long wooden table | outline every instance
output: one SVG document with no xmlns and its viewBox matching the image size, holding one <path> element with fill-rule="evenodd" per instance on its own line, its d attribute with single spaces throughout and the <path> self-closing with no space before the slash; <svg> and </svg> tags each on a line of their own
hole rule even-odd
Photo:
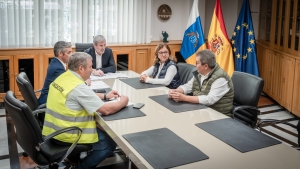
<svg viewBox="0 0 300 169">
<path fill-rule="evenodd" d="M 179 113 L 174 113 L 149 98 L 151 96 L 167 94 L 169 89 L 165 87 L 162 87 L 137 90 L 117 79 L 107 79 L 103 81 L 113 89 L 129 97 L 129 101 L 133 103 L 145 103 L 145 106 L 140 110 L 147 115 L 146 116 L 112 121 L 105 121 L 99 116 L 96 117 L 97 121 L 115 141 L 118 145 L 138 168 L 153 168 L 130 144 L 129 142 L 122 137 L 122 135 L 166 127 L 183 139 L 197 148 L 207 155 L 209 159 L 176 167 L 174 168 L 227 168 L 236 169 L 241 168 L 245 169 L 262 168 L 266 169 L 269 168 L 275 169 L 290 168 L 300 168 L 300 152 L 284 144 L 280 144 L 252 151 L 246 153 L 242 153 L 225 143 L 197 127 L 195 124 L 205 122 L 221 119 L 228 118 L 228 117 L 210 108 Z M 137 77 L 140 75 L 131 71 L 124 71 L 123 73 L 130 77 Z"/>
</svg>

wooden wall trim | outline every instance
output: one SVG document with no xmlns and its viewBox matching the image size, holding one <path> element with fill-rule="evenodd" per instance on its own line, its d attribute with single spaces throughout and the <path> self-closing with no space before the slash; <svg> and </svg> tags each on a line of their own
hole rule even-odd
<svg viewBox="0 0 300 169">
<path fill-rule="evenodd" d="M 293 54 L 283 50 L 272 47 L 269 46 L 265 44 L 258 41 L 256 43 L 261 46 L 265 48 L 266 49 L 268 49 L 278 53 L 283 54 L 296 59 L 300 59 L 300 52 L 297 52 L 297 54 Z"/>
<path fill-rule="evenodd" d="M 53 47 L 35 47 L 33 48 L 0 48 L 0 60 L 9 60 L 9 69 L 10 75 L 9 90 L 12 90 L 16 95 L 18 99 L 22 99 L 21 93 L 19 91 L 16 84 L 15 79 L 19 72 L 17 63 L 20 59 L 30 57 L 34 62 L 34 90 L 42 89 L 45 77 L 49 62 L 49 58 L 54 57 L 53 51 Z M 116 62 L 118 54 L 128 54 L 128 70 L 132 70 L 139 73 L 149 68 L 153 63 L 155 47 L 162 42 L 158 41 L 156 41 L 146 44 L 111 44 L 107 46 L 112 49 L 115 60 Z M 171 50 L 171 55 L 175 57 L 175 52 L 179 52 L 181 47 L 181 40 L 176 41 L 170 41 L 166 44 L 168 44 Z M 6 93 L 0 93 L 0 102 L 3 102 L 3 98 Z M 72 47 L 72 52 L 75 52 L 75 46 Z"/>
</svg>

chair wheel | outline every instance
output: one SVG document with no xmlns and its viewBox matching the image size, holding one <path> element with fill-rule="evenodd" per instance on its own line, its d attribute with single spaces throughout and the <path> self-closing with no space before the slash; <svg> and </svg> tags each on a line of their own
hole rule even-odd
<svg viewBox="0 0 300 169">
<path fill-rule="evenodd" d="M 28 154 L 25 152 L 24 152 L 22 154 L 24 157 L 28 157 Z"/>
<path fill-rule="evenodd" d="M 53 165 L 49 165 L 49 169 L 58 169 L 59 167 L 59 165 L 57 164 L 51 164 Z"/>
</svg>

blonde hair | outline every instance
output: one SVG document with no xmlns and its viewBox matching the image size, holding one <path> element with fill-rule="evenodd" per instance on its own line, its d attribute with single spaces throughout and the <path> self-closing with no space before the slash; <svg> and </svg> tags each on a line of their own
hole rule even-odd
<svg viewBox="0 0 300 169">
<path fill-rule="evenodd" d="M 162 44 L 158 44 L 155 50 L 154 64 L 158 63 L 160 60 L 158 57 L 158 51 L 163 48 L 166 47 L 169 53 L 169 59 L 175 62 L 177 62 L 177 61 L 176 57 L 171 56 L 171 51 L 169 47 L 166 43 L 160 43 Z"/>
</svg>

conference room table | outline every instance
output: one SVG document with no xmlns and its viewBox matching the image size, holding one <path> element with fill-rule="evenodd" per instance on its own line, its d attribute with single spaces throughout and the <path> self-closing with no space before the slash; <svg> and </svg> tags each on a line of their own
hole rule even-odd
<svg viewBox="0 0 300 169">
<path fill-rule="evenodd" d="M 120 94 L 127 95 L 130 103 L 143 103 L 146 105 L 140 109 L 146 116 L 138 117 L 116 120 L 106 121 L 99 115 L 96 116 L 96 120 L 103 128 L 114 140 L 130 160 L 139 168 L 153 168 L 143 156 L 137 152 L 135 149 L 122 135 L 162 128 L 167 128 L 173 132 L 185 141 L 192 145 L 206 154 L 210 158 L 203 160 L 175 167 L 173 168 L 202 168 L 206 169 L 219 168 L 244 169 L 262 168 L 265 169 L 270 168 L 275 169 L 290 168 L 300 168 L 300 152 L 283 143 L 244 153 L 242 153 L 234 148 L 196 126 L 195 124 L 230 118 L 210 108 L 207 108 L 179 113 L 175 113 L 166 108 L 149 98 L 149 96 L 154 96 L 167 94 L 169 89 L 163 86 L 161 87 L 142 89 L 136 89 L 128 85 L 119 79 L 107 79 L 103 80 L 111 89 L 117 90 Z M 129 77 L 139 77 L 139 74 L 132 71 L 122 71 L 121 73 L 125 74 Z M 171 156 L 177 156 L 177 154 L 173 154 Z M 157 158 L 159 158 L 159 154 L 157 154 Z"/>
</svg>

